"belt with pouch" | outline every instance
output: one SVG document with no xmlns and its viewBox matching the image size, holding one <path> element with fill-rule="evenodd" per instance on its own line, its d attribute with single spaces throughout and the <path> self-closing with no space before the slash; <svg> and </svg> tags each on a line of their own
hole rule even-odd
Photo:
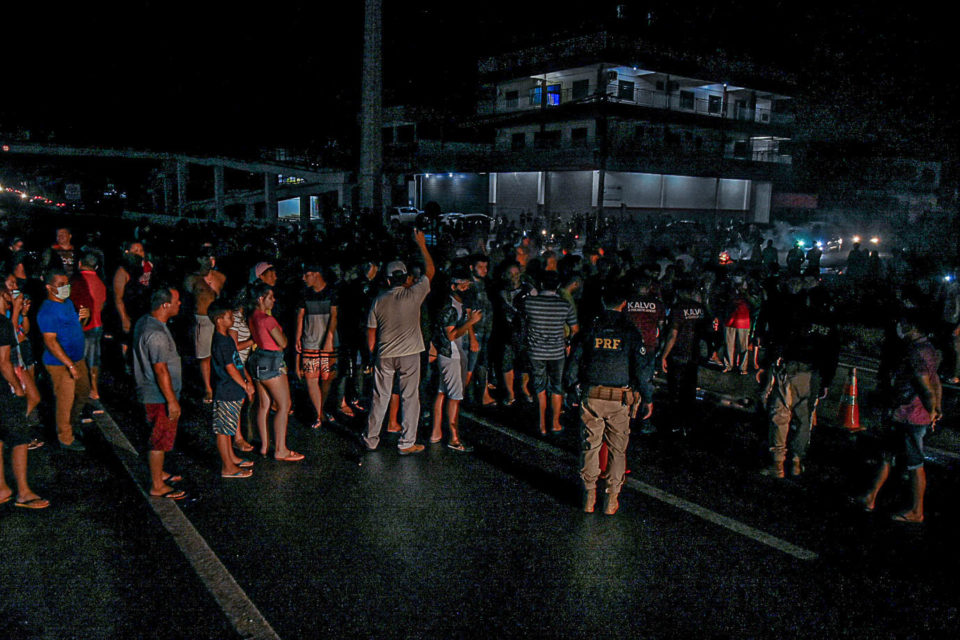
<svg viewBox="0 0 960 640">
<path fill-rule="evenodd" d="M 615 387 L 596 385 L 587 388 L 586 393 L 588 398 L 611 401 L 622 402 L 629 404 L 632 399 L 632 389 L 625 387 Z"/>
</svg>

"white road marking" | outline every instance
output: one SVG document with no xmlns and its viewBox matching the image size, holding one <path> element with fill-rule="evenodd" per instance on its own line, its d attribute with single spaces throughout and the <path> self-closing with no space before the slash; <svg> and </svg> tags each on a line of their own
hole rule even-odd
<svg viewBox="0 0 960 640">
<path fill-rule="evenodd" d="M 960 460 L 960 454 L 933 447 L 928 446 L 924 446 L 924 450 L 928 453 L 932 453 L 937 455 L 955 460 Z"/>
<path fill-rule="evenodd" d="M 625 483 L 630 488 L 672 506 L 801 560 L 810 561 L 815 560 L 820 556 L 816 553 L 793 544 L 731 518 L 723 515 L 633 478 L 628 478 Z M 463 416 L 490 429 L 560 458 L 576 459 L 575 455 L 546 442 L 499 426 L 471 412 L 461 411 Z"/>
<path fill-rule="evenodd" d="M 145 465 L 138 453 L 107 412 L 95 416 L 96 423 L 149 505 L 159 518 L 239 635 L 246 640 L 279 640 L 279 637 L 196 529 L 173 500 L 150 498 L 140 482 Z"/>
</svg>

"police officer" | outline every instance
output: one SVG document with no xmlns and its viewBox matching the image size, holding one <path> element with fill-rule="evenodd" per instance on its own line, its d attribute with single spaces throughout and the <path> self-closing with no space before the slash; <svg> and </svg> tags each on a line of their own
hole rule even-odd
<svg viewBox="0 0 960 640">
<path fill-rule="evenodd" d="M 789 278 L 785 284 L 786 291 L 781 301 L 779 312 L 771 320 L 771 348 L 767 356 L 769 372 L 767 388 L 767 406 L 770 423 L 769 430 L 769 444 L 772 457 L 771 465 L 762 469 L 761 474 L 769 477 L 784 478 L 788 449 L 792 455 L 790 473 L 793 477 L 803 474 L 802 462 L 810 440 L 812 415 L 819 400 L 825 397 L 836 371 L 840 348 L 835 314 L 829 298 L 820 291 L 816 280 L 811 278 L 808 291 L 803 292 L 803 282 L 798 278 Z M 789 429 L 794 421 L 794 430 Z"/>
<path fill-rule="evenodd" d="M 643 398 L 632 389 L 638 388 L 647 358 L 641 335 L 622 312 L 626 305 L 626 294 L 619 285 L 611 285 L 603 290 L 601 297 L 604 308 L 595 323 L 573 350 L 567 372 L 567 386 L 580 385 L 582 430 L 581 475 L 585 491 L 583 507 L 585 512 L 591 513 L 595 510 L 597 481 L 600 474 L 599 453 L 602 441 L 606 443 L 610 453 L 610 459 L 606 483 L 604 513 L 614 515 L 619 507 L 618 497 L 624 478 L 630 419 L 635 416 L 642 401 L 649 403 L 653 399 Z"/>
<path fill-rule="evenodd" d="M 699 340 L 706 334 L 705 327 L 706 315 L 701 300 L 701 294 L 692 282 L 683 282 L 678 289 L 678 300 L 671 308 L 666 340 L 661 358 L 661 367 L 667 373 L 668 391 L 676 419 L 671 431 L 684 434 L 694 424 L 696 408 L 696 393 L 699 369 Z"/>
</svg>

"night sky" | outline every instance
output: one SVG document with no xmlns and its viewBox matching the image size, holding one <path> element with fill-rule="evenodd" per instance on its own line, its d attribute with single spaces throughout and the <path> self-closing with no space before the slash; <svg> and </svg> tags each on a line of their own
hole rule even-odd
<svg viewBox="0 0 960 640">
<path fill-rule="evenodd" d="M 2 9 L 3 88 L 0 92 L 0 131 L 7 134 L 28 128 L 36 140 L 53 133 L 57 142 L 236 152 L 277 144 L 311 145 L 336 137 L 347 146 L 355 139 L 362 44 L 362 0 L 338 3 L 276 1 L 248 6 L 240 3 L 130 0 L 126 2 L 78 3 L 67 7 Z M 558 2 L 489 0 L 482 3 L 384 0 L 385 103 L 411 103 L 456 111 L 470 108 L 476 83 L 475 59 L 512 45 L 533 43 L 555 32 L 571 33 L 614 23 L 645 38 L 708 53 L 718 48 L 779 66 L 795 74 L 816 107 L 810 114 L 834 135 L 865 137 L 921 150 L 949 148 L 956 136 L 944 135 L 943 126 L 953 127 L 958 91 L 950 22 L 924 3 L 902 3 L 891 10 L 875 2 L 817 3 L 743 1 L 712 3 L 601 1 L 567 5 Z M 624 5 L 625 20 L 615 21 L 616 5 Z"/>
</svg>

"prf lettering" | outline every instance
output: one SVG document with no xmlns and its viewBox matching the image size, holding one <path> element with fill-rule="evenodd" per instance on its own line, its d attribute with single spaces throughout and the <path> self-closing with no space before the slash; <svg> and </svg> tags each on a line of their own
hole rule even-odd
<svg viewBox="0 0 960 640">
<path fill-rule="evenodd" d="M 621 339 L 615 338 L 595 338 L 595 349 L 618 350 L 620 347 Z"/>
</svg>

